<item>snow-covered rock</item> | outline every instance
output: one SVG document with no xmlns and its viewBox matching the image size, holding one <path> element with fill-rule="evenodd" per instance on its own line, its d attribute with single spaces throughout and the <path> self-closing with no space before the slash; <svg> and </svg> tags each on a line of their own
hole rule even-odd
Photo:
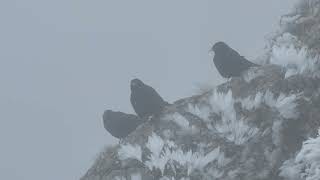
<svg viewBox="0 0 320 180">
<path fill-rule="evenodd" d="M 302 179 L 311 180 L 318 180 L 320 177 L 320 136 L 318 136 L 319 137 L 309 139 L 304 142 L 302 147 L 298 154 L 293 158 L 284 162 L 282 167 L 280 168 L 281 172 L 280 175 L 289 180 L 293 180 L 297 179 L 298 180 Z M 319 135 L 320 135 L 320 129 L 319 131 Z"/>
<path fill-rule="evenodd" d="M 89 180 L 95 179 L 104 180 L 137 177 L 144 179 L 241 179 L 281 179 L 281 175 L 285 175 L 294 168 L 305 172 L 307 168 L 312 168 L 307 172 L 318 170 L 313 167 L 308 166 L 308 158 L 312 156 L 307 154 L 306 148 L 312 148 L 309 141 L 302 143 L 311 137 L 315 137 L 320 126 L 320 81 L 315 77 L 298 74 L 286 78 L 285 73 L 279 66 L 273 65 L 260 66 L 265 75 L 257 77 L 248 83 L 242 78 L 234 78 L 227 82 L 204 94 L 180 100 L 168 107 L 162 116 L 151 120 L 141 125 L 120 144 L 109 148 L 101 154 L 96 162 L 81 180 Z"/>
<path fill-rule="evenodd" d="M 105 149 L 97 159 L 81 180 L 114 180 L 118 179 L 139 180 L 159 179 L 164 180 L 216 180 L 320 180 L 320 138 L 317 133 L 320 126 L 320 77 L 319 54 L 320 40 L 318 43 L 320 32 L 320 0 L 308 0 L 300 3 L 294 12 L 283 18 L 281 30 L 274 38 L 270 45 L 266 61 L 268 64 L 250 69 L 243 77 L 233 78 L 211 90 L 195 96 L 179 100 L 167 107 L 161 116 L 152 118 L 140 126 L 119 144 Z M 304 31 L 303 25 L 312 28 Z"/>
</svg>

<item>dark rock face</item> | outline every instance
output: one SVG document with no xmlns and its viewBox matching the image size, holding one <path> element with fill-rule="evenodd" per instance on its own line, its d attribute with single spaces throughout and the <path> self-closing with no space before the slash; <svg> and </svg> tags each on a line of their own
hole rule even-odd
<svg viewBox="0 0 320 180">
<path fill-rule="evenodd" d="M 164 107 L 169 104 L 163 100 L 161 96 L 157 93 L 155 89 L 143 83 L 141 80 L 137 79 L 133 79 L 131 82 L 131 95 L 130 100 L 133 107 L 138 116 L 142 118 L 148 118 L 149 116 L 158 115 L 161 113 L 164 108 Z"/>
<path fill-rule="evenodd" d="M 258 65 L 251 62 L 246 59 L 237 52 L 231 48 L 226 44 L 223 42 L 217 42 L 212 48 L 211 50 L 214 51 L 215 55 L 214 56 L 213 61 L 217 69 L 221 76 L 225 78 L 237 77 L 241 76 L 242 73 L 247 70 L 251 67 L 258 66 Z"/>
<path fill-rule="evenodd" d="M 123 112 L 115 112 L 110 110 L 106 110 L 103 115 L 103 118 L 104 128 L 113 136 L 120 139 L 123 138 L 127 137 L 130 133 L 134 131 L 139 125 L 143 123 L 143 120 L 137 116 L 136 115 L 121 113 Z"/>
</svg>

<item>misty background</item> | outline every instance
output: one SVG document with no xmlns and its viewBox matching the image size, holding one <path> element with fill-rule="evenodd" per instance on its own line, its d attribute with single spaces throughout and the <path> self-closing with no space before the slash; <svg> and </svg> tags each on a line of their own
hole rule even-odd
<svg viewBox="0 0 320 180">
<path fill-rule="evenodd" d="M 108 0 L 54 0 L 0 0 L 0 117 L 0 179 L 21 180 L 64 180 L 79 179 L 92 164 L 96 156 L 106 145 L 118 142 L 104 130 L 101 117 L 104 110 L 109 109 L 133 113 L 129 100 L 130 92 L 129 83 L 132 78 L 139 78 L 156 89 L 167 101 L 171 102 L 197 93 L 198 85 L 204 83 L 217 84 L 222 81 L 212 63 L 212 57 L 208 56 L 209 43 L 223 40 L 249 59 L 253 59 L 261 53 L 265 43 L 265 36 L 277 29 L 280 16 L 288 12 L 295 2 L 291 0 L 257 0 L 235 1 L 204 0 L 200 1 L 172 0 L 153 1 L 147 0 L 124 1 Z"/>
</svg>

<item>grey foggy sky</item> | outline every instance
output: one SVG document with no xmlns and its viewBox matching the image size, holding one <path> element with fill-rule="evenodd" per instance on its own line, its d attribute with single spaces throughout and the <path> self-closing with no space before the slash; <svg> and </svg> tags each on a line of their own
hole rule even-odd
<svg viewBox="0 0 320 180">
<path fill-rule="evenodd" d="M 209 83 L 216 84 L 221 81 L 208 54 L 209 42 L 220 40 L 225 41 L 242 54 L 250 58 L 257 57 L 266 43 L 264 37 L 277 28 L 279 17 L 290 10 L 293 4 L 293 0 L 252 0 L 238 1 L 204 0 L 200 1 L 182 0 L 164 0 L 160 1 L 142 0 L 128 1 L 110 0 L 0 0 L 0 7 L 0 100 L 0 179 L 21 180 L 65 180 L 78 179 L 89 168 L 97 154 L 105 145 L 118 142 L 103 129 L 101 115 L 105 109 L 110 109 L 133 113 L 129 100 L 129 83 L 132 78 L 138 77 L 156 89 L 169 102 L 195 94 L 198 83 Z"/>
</svg>

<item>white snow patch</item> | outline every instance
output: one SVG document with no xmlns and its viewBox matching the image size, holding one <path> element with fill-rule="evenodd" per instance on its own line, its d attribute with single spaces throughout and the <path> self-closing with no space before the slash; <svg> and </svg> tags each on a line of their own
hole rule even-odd
<svg viewBox="0 0 320 180">
<path fill-rule="evenodd" d="M 234 104 L 235 102 L 232 96 L 232 91 L 230 90 L 225 94 L 226 93 L 219 92 L 216 90 L 214 90 L 209 100 L 209 102 L 213 111 L 218 114 L 221 113 L 224 115 L 229 117 L 229 119 L 235 119 L 235 115 Z"/>
<path fill-rule="evenodd" d="M 242 106 L 243 107 L 248 110 L 253 110 L 259 107 L 263 101 L 264 96 L 263 95 L 261 92 L 258 92 L 254 97 L 250 96 L 244 99 L 239 99 L 238 102 L 240 102 Z"/>
<path fill-rule="evenodd" d="M 173 167 L 173 163 L 175 162 L 188 169 L 188 176 L 193 170 L 197 169 L 201 170 L 207 165 L 211 162 L 216 161 L 217 164 L 222 166 L 228 163 L 228 159 L 224 157 L 224 153 L 220 151 L 220 148 L 217 148 L 207 154 L 202 153 L 198 152 L 193 153 L 190 151 L 184 152 L 180 149 L 171 141 L 164 141 L 157 135 L 153 134 L 148 140 L 147 147 L 150 150 L 151 154 L 148 161 L 145 162 L 146 166 L 151 170 L 154 168 L 159 169 L 163 173 L 166 165 L 170 165 L 171 169 Z"/>
<path fill-rule="evenodd" d="M 178 125 L 185 130 L 192 130 L 192 127 L 190 127 L 189 121 L 179 113 L 177 112 L 176 112 L 172 114 L 168 114 L 163 117 L 163 120 L 172 121 L 176 123 Z"/>
<path fill-rule="evenodd" d="M 131 180 L 141 180 L 142 178 L 140 173 L 136 173 L 138 174 L 132 174 L 131 176 Z"/>
<path fill-rule="evenodd" d="M 287 32 L 284 33 L 280 36 L 278 36 L 275 42 L 274 46 L 279 47 L 286 47 L 288 48 L 294 44 L 298 44 L 299 42 L 296 36 L 294 36 L 291 34 Z"/>
<path fill-rule="evenodd" d="M 298 112 L 296 110 L 297 103 L 295 102 L 299 95 L 295 94 L 292 94 L 287 96 L 283 94 L 280 94 L 278 98 L 274 98 L 274 94 L 270 91 L 266 91 L 263 95 L 260 91 L 253 97 L 248 97 L 244 99 L 238 99 L 237 102 L 240 102 L 242 106 L 243 107 L 248 110 L 253 110 L 257 108 L 263 103 L 264 103 L 270 107 L 277 109 L 282 117 L 290 119 L 291 118 L 295 118 L 298 116 Z"/>
<path fill-rule="evenodd" d="M 264 103 L 270 107 L 275 107 L 276 102 L 276 98 L 275 100 L 274 95 L 271 91 L 267 90 L 264 95 L 263 102 L 264 100 Z"/>
<path fill-rule="evenodd" d="M 245 123 L 243 119 L 237 120 L 233 120 L 225 119 L 224 116 L 222 119 L 222 123 L 218 123 L 216 126 L 217 131 L 224 134 L 227 139 L 233 142 L 238 145 L 240 145 L 246 142 L 253 137 L 258 134 L 259 130 L 259 129 L 255 127 L 251 127 Z"/>
<path fill-rule="evenodd" d="M 285 76 L 286 78 L 297 74 L 310 73 L 316 75 L 315 72 L 317 71 L 316 64 L 318 60 L 318 57 L 311 57 L 308 55 L 308 51 L 306 47 L 298 48 L 294 47 L 292 40 L 292 35 L 286 33 L 277 39 L 278 43 L 278 44 L 273 46 L 270 59 L 270 63 L 279 65 L 285 67 L 287 71 L 286 72 Z M 285 40 L 288 39 L 290 40 Z"/>
<path fill-rule="evenodd" d="M 239 102 L 234 99 L 232 95 L 232 91 L 230 89 L 227 93 L 219 92 L 215 89 L 207 99 L 208 106 L 201 105 L 201 107 L 197 105 L 192 104 L 188 104 L 187 111 L 201 118 L 206 122 L 209 129 L 213 131 L 217 131 L 220 135 L 227 138 L 231 141 L 237 144 L 241 144 L 247 141 L 258 133 L 259 129 L 255 127 L 250 127 L 242 118 L 238 119 L 234 107 L 235 102 Z M 259 105 L 261 97 L 256 97 L 256 105 L 252 104 L 249 99 L 243 101 L 249 109 Z M 221 116 L 221 121 L 219 122 L 212 123 L 209 118 L 211 112 Z"/>
<path fill-rule="evenodd" d="M 247 141 L 258 133 L 259 129 L 255 127 L 251 127 L 245 123 L 244 119 L 237 119 L 236 114 L 236 112 L 234 108 L 234 103 L 237 102 L 233 99 L 231 90 L 229 90 L 227 94 L 216 92 L 218 91 L 213 91 L 213 93 L 210 99 L 210 104 L 212 108 L 217 114 L 221 114 L 222 121 L 216 124 L 215 128 L 218 132 L 223 134 L 226 138 L 238 145 L 245 143 Z"/>
<path fill-rule="evenodd" d="M 296 110 L 296 106 L 297 106 L 296 102 L 295 102 L 298 96 L 297 94 L 292 94 L 288 96 L 282 94 L 281 93 L 277 99 L 274 98 L 274 94 L 272 92 L 268 91 L 265 93 L 265 97 L 264 99 L 266 104 L 270 107 L 276 108 L 278 110 L 282 117 L 287 118 L 295 118 L 298 116 L 298 112 Z"/>
<path fill-rule="evenodd" d="M 220 148 L 219 147 L 217 148 L 205 155 L 205 154 L 197 152 L 193 153 L 191 151 L 185 152 L 179 149 L 178 150 L 170 151 L 167 150 L 166 155 L 171 157 L 170 158 L 170 159 L 177 162 L 181 165 L 187 167 L 188 171 L 188 176 L 193 170 L 197 169 L 201 170 L 211 162 L 217 160 L 217 163 L 224 163 L 222 162 L 218 162 L 220 156 L 224 156 L 224 153 L 220 152 Z"/>
<path fill-rule="evenodd" d="M 148 141 L 146 145 L 146 146 L 151 152 L 151 153 L 156 155 L 159 156 L 163 148 L 164 144 L 164 143 L 163 139 L 159 136 L 157 134 L 153 133 L 148 139 Z"/>
<path fill-rule="evenodd" d="M 137 145 L 135 146 L 128 144 L 124 145 L 121 145 L 121 146 L 118 152 L 119 157 L 121 160 L 128 159 L 135 159 L 140 161 L 141 163 L 142 161 L 142 154 L 141 147 Z"/>
<path fill-rule="evenodd" d="M 311 139 L 305 141 L 300 151 L 296 156 L 294 159 L 287 160 L 280 169 L 281 171 L 280 175 L 288 179 L 296 179 L 315 180 L 319 180 L 320 174 L 320 137 L 318 134 L 318 137 L 314 138 L 309 138 Z M 320 135 L 320 131 L 319 129 L 319 133 Z"/>
<path fill-rule="evenodd" d="M 296 101 L 298 95 L 292 94 L 288 96 L 283 95 L 285 94 L 279 94 L 281 95 L 277 98 L 275 106 L 278 110 L 280 113 L 282 117 L 287 118 L 296 118 L 298 116 L 298 112 L 295 110 L 297 105 L 295 101 Z"/>
<path fill-rule="evenodd" d="M 188 104 L 188 110 L 189 112 L 203 118 L 207 123 L 210 122 L 209 117 L 210 111 L 216 114 L 221 115 L 221 121 L 214 124 L 209 128 L 210 124 L 211 123 L 207 124 L 209 129 L 218 131 L 224 137 L 238 145 L 242 144 L 246 142 L 251 138 L 258 134 L 260 130 L 256 127 L 253 127 L 247 124 L 245 119 L 237 116 L 234 106 L 235 102 L 240 102 L 243 107 L 248 110 L 254 110 L 258 108 L 263 103 L 277 110 L 283 118 L 295 118 L 298 116 L 298 112 L 295 110 L 297 105 L 296 100 L 298 96 L 297 94 L 292 94 L 287 96 L 281 93 L 276 99 L 271 91 L 267 91 L 264 93 L 259 92 L 254 96 L 249 97 L 242 99 L 237 99 L 235 100 L 232 96 L 232 92 L 230 89 L 227 93 L 217 92 L 217 90 L 214 90 L 208 100 L 209 107 L 204 106 L 200 108 L 196 105 Z"/>
<path fill-rule="evenodd" d="M 201 107 L 198 105 L 189 103 L 187 108 L 186 111 L 190 112 L 190 113 L 195 115 L 200 118 L 205 122 L 208 122 L 209 120 L 209 118 L 211 110 L 209 107 L 205 106 L 201 106 Z"/>
<path fill-rule="evenodd" d="M 161 154 L 163 150 L 165 143 L 160 136 L 157 135 L 153 133 L 148 139 L 148 141 L 146 145 L 146 147 L 150 150 L 151 154 L 148 161 L 146 162 L 145 163 L 150 170 L 151 170 L 154 168 L 160 169 L 163 174 L 164 170 L 164 169 L 168 159 Z"/>
</svg>

